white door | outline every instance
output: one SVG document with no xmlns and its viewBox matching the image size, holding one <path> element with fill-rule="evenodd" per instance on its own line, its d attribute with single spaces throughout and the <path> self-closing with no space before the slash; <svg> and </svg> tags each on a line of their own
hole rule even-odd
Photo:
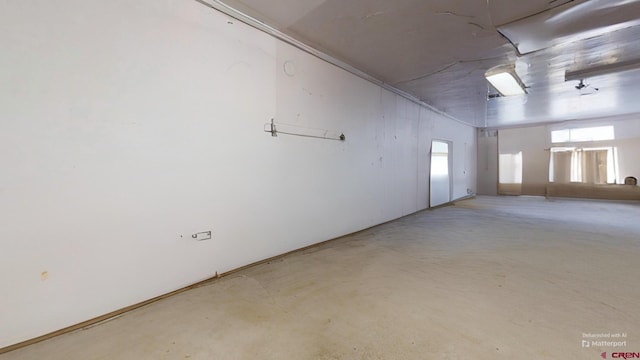
<svg viewBox="0 0 640 360">
<path fill-rule="evenodd" d="M 432 140 L 431 155 L 430 186 L 430 207 L 441 205 L 451 201 L 451 177 L 449 153 L 450 153 L 450 142 Z"/>
</svg>

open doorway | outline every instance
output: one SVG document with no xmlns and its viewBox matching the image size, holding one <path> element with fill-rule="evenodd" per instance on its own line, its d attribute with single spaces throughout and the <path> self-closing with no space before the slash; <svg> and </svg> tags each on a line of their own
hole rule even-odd
<svg viewBox="0 0 640 360">
<path fill-rule="evenodd" d="M 451 143 L 447 141 L 434 140 L 433 139 L 431 149 L 430 191 L 430 207 L 441 205 L 451 201 L 451 192 L 452 186 L 451 167 L 452 167 L 450 154 L 451 150 Z"/>
</svg>

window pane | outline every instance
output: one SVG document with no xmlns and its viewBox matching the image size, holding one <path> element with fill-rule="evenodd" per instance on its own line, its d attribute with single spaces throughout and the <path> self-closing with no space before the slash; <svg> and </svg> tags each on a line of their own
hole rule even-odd
<svg viewBox="0 0 640 360">
<path fill-rule="evenodd" d="M 502 184 L 522 184 L 522 173 L 523 169 L 522 162 L 522 152 L 514 154 L 499 154 L 499 182 Z"/>
<path fill-rule="evenodd" d="M 570 141 L 575 142 L 588 141 L 614 140 L 614 130 L 613 126 L 604 126 L 602 127 L 583 128 L 573 129 L 570 130 Z"/>
<path fill-rule="evenodd" d="M 557 130 L 551 132 L 552 142 L 553 143 L 569 142 L 570 140 L 570 131 L 568 130 Z"/>
<path fill-rule="evenodd" d="M 615 139 L 614 128 L 613 126 L 600 126 L 602 127 L 579 128 L 573 129 L 555 130 L 551 132 L 551 137 L 552 143 L 582 142 L 587 141 L 596 141 L 611 140 Z"/>
</svg>

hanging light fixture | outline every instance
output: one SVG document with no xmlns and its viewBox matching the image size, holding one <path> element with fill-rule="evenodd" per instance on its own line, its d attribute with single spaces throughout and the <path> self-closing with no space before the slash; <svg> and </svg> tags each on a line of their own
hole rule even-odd
<svg viewBox="0 0 640 360">
<path fill-rule="evenodd" d="M 640 69 L 640 59 L 636 59 L 632 60 L 599 65 L 589 68 L 574 70 L 567 70 L 565 73 L 565 81 L 573 81 L 578 80 L 582 82 L 585 79 L 593 77 L 613 74 Z"/>
</svg>

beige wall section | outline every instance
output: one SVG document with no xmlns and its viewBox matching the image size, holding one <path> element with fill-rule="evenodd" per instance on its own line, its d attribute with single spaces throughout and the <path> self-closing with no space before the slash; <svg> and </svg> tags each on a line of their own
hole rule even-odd
<svg viewBox="0 0 640 360">
<path fill-rule="evenodd" d="M 596 199 L 619 200 L 640 200 L 640 187 L 638 186 L 607 184 L 558 183 L 550 183 L 547 188 L 547 195 L 553 197 L 566 197 L 585 198 Z"/>
<path fill-rule="evenodd" d="M 618 148 L 619 164 L 620 168 L 619 169 L 620 183 L 623 183 L 625 177 L 629 176 L 633 176 L 640 180 L 640 114 L 634 119 L 626 122 L 626 126 L 624 128 L 620 126 L 616 129 L 616 133 L 619 139 L 617 144 Z"/>
<path fill-rule="evenodd" d="M 635 137 L 637 138 L 622 139 L 615 142 L 618 149 L 619 175 L 619 179 L 618 183 L 624 183 L 624 178 L 630 176 L 640 179 L 640 137 Z"/>
<path fill-rule="evenodd" d="M 477 168 L 478 174 L 477 191 L 479 195 L 497 195 L 498 173 L 498 143 L 497 130 L 486 130 L 478 129 L 477 150 Z"/>
<path fill-rule="evenodd" d="M 547 126 L 538 126 L 534 127 L 508 129 L 500 130 L 498 135 L 499 149 L 499 154 L 510 154 L 522 152 L 522 158 L 523 168 L 521 192 L 524 195 L 545 195 L 549 174 L 549 154 L 548 150 L 550 143 Z"/>
</svg>

